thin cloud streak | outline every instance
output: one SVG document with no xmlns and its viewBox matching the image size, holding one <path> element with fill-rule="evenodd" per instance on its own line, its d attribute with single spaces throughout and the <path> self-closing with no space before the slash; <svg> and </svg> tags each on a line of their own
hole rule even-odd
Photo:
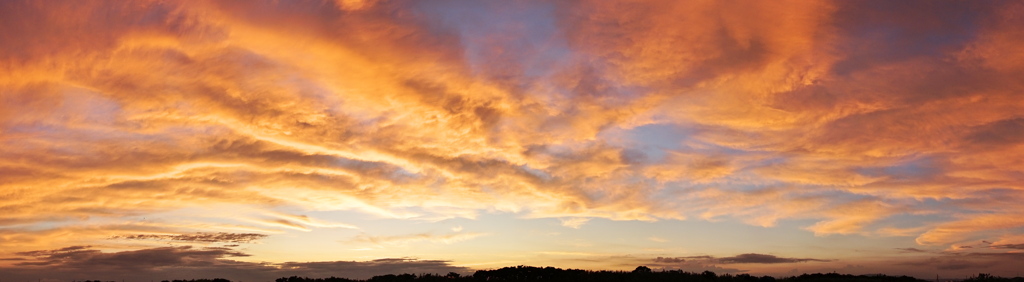
<svg viewBox="0 0 1024 282">
<path fill-rule="evenodd" d="M 228 233 L 220 232 L 218 233 L 177 234 L 143 234 L 121 235 L 110 237 L 110 239 L 139 240 L 164 240 L 188 242 L 212 242 L 235 243 L 248 243 L 262 239 L 268 236 L 264 234 L 248 233 Z"/>
</svg>

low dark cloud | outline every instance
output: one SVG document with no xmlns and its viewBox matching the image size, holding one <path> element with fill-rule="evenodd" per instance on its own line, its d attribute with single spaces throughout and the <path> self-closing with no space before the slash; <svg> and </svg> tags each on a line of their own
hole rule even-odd
<svg viewBox="0 0 1024 282">
<path fill-rule="evenodd" d="M 895 248 L 895 249 L 900 251 L 903 253 L 914 253 L 927 252 L 927 251 L 915 248 Z"/>
<path fill-rule="evenodd" d="M 120 235 L 111 237 L 110 239 L 143 240 L 163 240 L 170 241 L 193 242 L 229 243 L 250 243 L 264 238 L 268 236 L 264 234 L 250 233 L 230 233 L 221 232 L 217 233 L 206 233 L 184 234 L 169 235 L 161 234 L 142 234 Z"/>
<path fill-rule="evenodd" d="M 669 257 L 658 257 L 654 259 L 654 263 L 682 263 L 688 261 L 709 261 L 717 259 L 713 256 L 703 255 L 700 256 L 691 256 Z"/>
<path fill-rule="evenodd" d="M 973 253 L 968 253 L 961 256 L 967 257 L 982 258 L 990 258 L 999 260 L 1012 261 L 1024 261 L 1024 253 L 1015 252 L 1001 253 L 994 253 L 978 252 Z"/>
<path fill-rule="evenodd" d="M 686 261 L 686 260 L 680 257 L 657 257 L 654 261 L 658 263 L 681 263 Z"/>
<path fill-rule="evenodd" d="M 443 274 L 449 272 L 468 273 L 472 270 L 468 268 L 449 265 L 449 261 L 441 260 L 421 260 L 410 258 L 386 258 L 368 261 L 341 261 L 319 262 L 289 262 L 281 264 L 282 269 L 288 269 L 314 277 L 338 276 L 343 273 L 345 277 L 371 277 L 375 275 L 409 273 L 439 273 Z"/>
<path fill-rule="evenodd" d="M 992 265 L 988 263 L 983 263 L 975 262 L 964 260 L 948 260 L 938 264 L 936 264 L 936 269 L 943 270 L 956 270 L 975 269 L 986 268 Z"/>
<path fill-rule="evenodd" d="M 1024 244 L 999 244 L 995 245 L 991 245 L 990 247 L 992 248 L 999 249 L 1011 249 L 1024 250 Z"/>
<path fill-rule="evenodd" d="M 64 269 L 83 269 L 87 270 L 100 269 L 108 269 L 143 270 L 169 266 L 208 266 L 217 259 L 224 257 L 243 257 L 249 255 L 226 248 L 207 248 L 197 249 L 190 246 L 157 248 L 110 253 L 104 253 L 86 246 L 76 246 L 61 249 L 21 252 L 15 254 L 33 257 L 35 259 L 14 264 L 20 266 L 52 266 Z"/>
<path fill-rule="evenodd" d="M 17 255 L 25 256 L 38 257 L 56 256 L 69 254 L 86 251 L 92 246 L 72 246 L 63 248 L 51 250 L 41 250 L 21 252 L 14 253 Z"/>
<path fill-rule="evenodd" d="M 712 261 L 708 260 L 709 256 L 690 256 L 670 257 L 642 258 L 630 256 L 610 256 L 606 257 L 595 257 L 583 259 L 574 259 L 571 261 L 602 262 L 616 262 L 608 266 L 624 269 L 631 269 L 640 265 L 647 266 L 653 269 L 676 270 L 699 273 L 705 271 L 711 271 L 721 274 L 734 274 L 747 272 L 748 270 L 718 266 Z"/>
<path fill-rule="evenodd" d="M 833 260 L 809 258 L 796 258 L 780 257 L 773 255 L 749 253 L 726 257 L 718 257 L 706 255 L 694 256 L 660 257 L 653 258 L 645 262 L 639 261 L 629 263 L 636 263 L 658 269 L 676 269 L 693 272 L 701 272 L 707 270 L 713 271 L 717 273 L 743 273 L 748 271 L 742 269 L 723 267 L 720 265 L 735 264 L 771 264 L 790 263 L 813 262 L 827 262 Z"/>
<path fill-rule="evenodd" d="M 658 257 L 652 260 L 655 265 L 669 264 L 690 263 L 719 264 L 742 264 L 746 263 L 763 264 L 786 263 L 811 262 L 825 262 L 832 261 L 825 259 L 803 258 L 795 258 L 779 257 L 774 255 L 751 253 L 747 253 L 729 257 L 697 256 L 669 257 Z"/>
<path fill-rule="evenodd" d="M 73 246 L 54 250 L 41 250 L 15 253 L 22 258 L 5 258 L 0 260 L 16 261 L 12 267 L 0 267 L 0 273 L 5 273 L 5 279 L 22 280 L 47 279 L 68 280 L 98 279 L 103 280 L 144 280 L 180 278 L 181 273 L 187 273 L 191 277 L 220 277 L 238 281 L 267 281 L 287 276 L 327 277 L 331 276 L 364 279 L 377 275 L 397 273 L 442 273 L 454 272 L 468 274 L 472 269 L 451 265 L 449 260 L 422 260 L 414 258 L 389 258 L 366 261 L 345 261 L 258 263 L 237 261 L 230 258 L 250 256 L 227 247 L 198 248 L 190 246 L 154 248 L 119 252 L 104 252 L 88 246 Z"/>
<path fill-rule="evenodd" d="M 819 262 L 826 262 L 831 260 L 807 258 L 792 258 L 778 257 L 773 255 L 750 253 L 729 257 L 718 258 L 716 262 L 724 264 L 745 263 L 767 264 L 782 263 L 808 262 L 812 261 Z"/>
<path fill-rule="evenodd" d="M 1017 268 L 1017 262 L 1024 261 L 1024 253 L 1004 252 L 947 252 L 931 258 L 899 262 L 893 264 L 903 266 L 910 266 L 936 270 L 983 271 L 987 271 L 1001 269 L 1013 269 Z"/>
<path fill-rule="evenodd" d="M 998 263 L 993 261 L 977 260 L 953 257 L 934 257 L 926 260 L 910 261 L 898 263 L 898 265 L 924 267 L 933 268 L 939 270 L 953 270 L 976 269 L 986 269 Z"/>
</svg>

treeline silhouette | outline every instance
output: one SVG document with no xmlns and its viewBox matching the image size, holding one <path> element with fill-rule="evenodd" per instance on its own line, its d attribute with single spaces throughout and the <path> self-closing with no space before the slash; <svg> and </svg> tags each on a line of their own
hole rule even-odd
<svg viewBox="0 0 1024 282">
<path fill-rule="evenodd" d="M 212 279 L 202 279 L 180 280 L 163 280 L 160 282 L 231 282 L 230 280 L 222 278 L 216 278 Z M 74 281 L 77 282 L 120 282 L 111 280 L 107 281 L 97 280 L 85 280 L 83 281 Z"/>
<path fill-rule="evenodd" d="M 657 282 L 663 281 L 684 282 L 930 282 L 930 280 L 923 280 L 908 276 L 868 275 L 856 275 L 832 273 L 819 273 L 777 278 L 770 276 L 755 276 L 747 274 L 725 274 L 721 275 L 708 271 L 698 273 L 675 270 L 654 271 L 645 266 L 641 266 L 632 271 L 594 271 L 575 269 L 564 269 L 548 267 L 516 266 L 492 270 L 480 270 L 471 275 L 462 275 L 453 271 L 445 275 L 433 274 L 391 274 L 375 276 L 369 279 L 363 280 L 336 277 L 320 278 L 312 278 L 295 276 L 278 278 L 274 282 L 402 282 L 406 281 L 429 282 L 503 282 L 542 281 L 559 282 L 563 281 L 582 282 Z M 1023 277 L 1007 278 L 981 273 L 975 276 L 960 280 L 960 282 L 1024 282 Z M 232 282 L 222 278 L 213 279 L 165 280 L 160 282 Z M 82 282 L 105 282 L 100 280 L 86 280 Z"/>
<path fill-rule="evenodd" d="M 974 276 L 967 279 L 963 280 L 963 282 L 1024 282 L 1024 277 L 1005 278 L 983 273 L 980 273 L 976 276 Z"/>
<path fill-rule="evenodd" d="M 641 266 L 632 271 L 594 271 L 575 269 L 564 269 L 548 267 L 516 266 L 490 270 L 480 270 L 471 275 L 462 275 L 452 272 L 445 275 L 433 274 L 391 274 L 376 276 L 366 280 L 359 280 L 335 277 L 323 278 L 310 278 L 294 276 L 278 278 L 275 282 L 397 282 L 406 281 L 429 282 L 435 281 L 456 282 L 499 282 L 544 281 L 559 282 L 563 281 L 582 282 L 658 282 L 663 281 L 686 282 L 931 282 L 927 280 L 923 280 L 908 276 L 870 275 L 856 275 L 832 273 L 819 273 L 777 278 L 770 276 L 755 276 L 747 274 L 725 274 L 721 275 L 708 271 L 698 273 L 674 270 L 653 271 L 645 266 Z M 983 273 L 960 281 L 964 282 L 1024 282 L 1023 277 L 1005 278 Z"/>
</svg>

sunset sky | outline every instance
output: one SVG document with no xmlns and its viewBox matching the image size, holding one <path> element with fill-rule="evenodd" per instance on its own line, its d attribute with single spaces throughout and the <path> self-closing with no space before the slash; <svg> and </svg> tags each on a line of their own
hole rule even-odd
<svg viewBox="0 0 1024 282">
<path fill-rule="evenodd" d="M 1022 1 L 468 1 L 431 0 L 423 1 L 10 1 L 0 1 L 0 281 L 60 281 L 92 279 L 136 281 L 222 277 L 238 281 L 269 281 L 284 276 L 365 278 L 386 273 L 462 273 L 518 265 L 630 271 L 640 265 L 661 269 L 782 276 L 819 272 L 961 278 L 980 272 L 1017 277 L 1024 265 L 1024 8 Z"/>
</svg>

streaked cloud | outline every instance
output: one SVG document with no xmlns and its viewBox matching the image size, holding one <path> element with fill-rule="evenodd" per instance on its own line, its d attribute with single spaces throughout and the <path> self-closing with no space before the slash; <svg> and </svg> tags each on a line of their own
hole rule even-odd
<svg viewBox="0 0 1024 282">
<path fill-rule="evenodd" d="M 120 235 L 110 237 L 110 239 L 139 240 L 164 240 L 188 242 L 209 242 L 232 243 L 248 243 L 262 239 L 268 236 L 264 234 L 250 233 L 230 233 L 220 232 L 218 233 L 175 234 L 142 234 Z"/>
<path fill-rule="evenodd" d="M 795 258 L 779 257 L 774 255 L 753 253 L 746 253 L 728 257 L 698 256 L 676 257 L 658 257 L 652 260 L 657 264 L 673 264 L 691 262 L 701 262 L 707 264 L 767 264 L 790 263 L 813 262 L 827 262 L 832 260 L 825 259 L 803 258 Z"/>
<path fill-rule="evenodd" d="M 928 252 L 926 251 L 921 249 L 915 248 L 896 248 L 896 249 L 906 253 L 911 253 Z"/>
<path fill-rule="evenodd" d="M 768 264 L 781 263 L 808 262 L 810 261 L 824 262 L 829 260 L 806 258 L 788 258 L 765 254 L 748 253 L 746 254 L 741 254 L 736 256 L 719 258 L 716 260 L 720 263 L 725 264 L 754 263 Z"/>
</svg>

